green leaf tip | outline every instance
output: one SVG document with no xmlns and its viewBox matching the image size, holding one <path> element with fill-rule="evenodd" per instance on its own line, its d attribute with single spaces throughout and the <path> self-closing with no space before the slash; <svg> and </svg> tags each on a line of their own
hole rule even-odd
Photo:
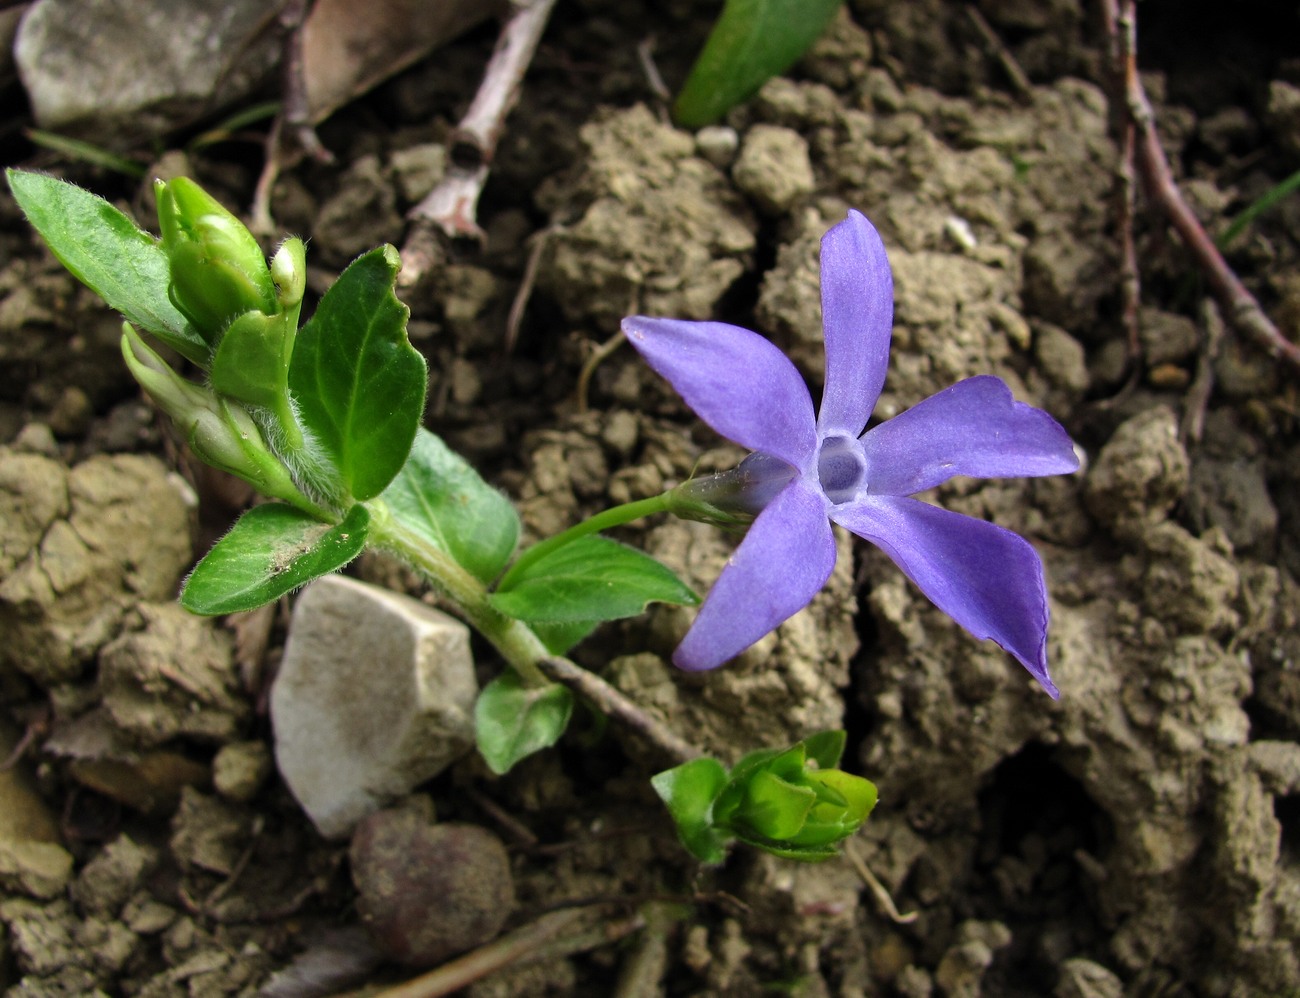
<svg viewBox="0 0 1300 998">
<path fill-rule="evenodd" d="M 788 70 L 818 37 L 840 7 L 840 0 L 728 0 L 673 106 L 673 118 L 681 127 L 696 128 L 713 123 L 734 106 L 748 99 L 770 78 Z"/>
</svg>

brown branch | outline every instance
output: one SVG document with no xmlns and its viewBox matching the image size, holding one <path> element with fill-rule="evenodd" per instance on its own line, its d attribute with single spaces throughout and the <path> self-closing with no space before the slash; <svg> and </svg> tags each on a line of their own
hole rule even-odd
<svg viewBox="0 0 1300 998">
<path fill-rule="evenodd" d="M 1032 101 L 1033 89 L 1031 82 L 1013 55 L 999 36 L 974 4 L 967 4 L 966 11 L 968 17 L 980 35 L 987 54 L 996 59 L 1002 68 L 1018 98 L 1023 102 Z"/>
<path fill-rule="evenodd" d="M 303 28 L 312 0 L 285 0 L 277 18 L 285 34 L 281 62 L 281 109 L 267 137 L 265 161 L 255 188 L 254 201 L 250 212 L 253 232 L 270 235 L 275 229 L 270 207 L 273 186 L 281 171 L 294 164 L 303 153 L 322 163 L 332 163 L 335 157 L 321 142 L 312 123 L 304 69 Z"/>
<path fill-rule="evenodd" d="M 1271 356 L 1284 360 L 1300 372 L 1300 346 L 1286 339 L 1263 311 L 1258 302 L 1230 268 L 1182 196 L 1160 142 L 1155 123 L 1155 114 L 1137 71 L 1135 0 L 1103 0 L 1104 23 L 1112 43 L 1121 54 L 1124 63 L 1125 103 L 1128 116 L 1136 131 L 1136 159 L 1144 189 L 1148 197 L 1162 209 L 1204 273 L 1229 322 Z"/>
<path fill-rule="evenodd" d="M 451 238 L 470 237 L 481 241 L 485 237 L 476 220 L 477 203 L 508 114 L 516 104 L 523 79 L 556 0 L 524 0 L 503 29 L 474 100 L 453 133 L 449 146 L 447 175 L 407 216 L 412 228 L 401 252 L 403 264 L 398 284 L 406 288 L 418 283 L 439 257 L 433 246 L 439 230 Z"/>
<path fill-rule="evenodd" d="M 551 657 L 540 660 L 539 665 L 549 677 L 567 686 L 588 699 L 604 714 L 621 722 L 640 734 L 678 763 L 689 761 L 704 754 L 615 688 L 594 674 L 561 657 Z"/>
</svg>

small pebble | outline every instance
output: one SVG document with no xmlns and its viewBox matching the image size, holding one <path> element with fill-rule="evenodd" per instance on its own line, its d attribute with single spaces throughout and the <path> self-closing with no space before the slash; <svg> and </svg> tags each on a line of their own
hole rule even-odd
<svg viewBox="0 0 1300 998">
<path fill-rule="evenodd" d="M 406 806 L 377 811 L 359 824 L 349 847 L 353 881 L 359 894 L 357 907 L 376 944 L 392 959 L 412 967 L 431 967 L 454 955 L 492 940 L 500 931 L 516 903 L 508 852 L 498 838 L 480 826 L 456 823 L 432 823 L 428 807 Z"/>
<path fill-rule="evenodd" d="M 739 147 L 739 136 L 734 128 L 714 125 L 701 128 L 695 135 L 696 149 L 700 156 L 718 168 L 725 169 L 732 163 Z"/>
</svg>

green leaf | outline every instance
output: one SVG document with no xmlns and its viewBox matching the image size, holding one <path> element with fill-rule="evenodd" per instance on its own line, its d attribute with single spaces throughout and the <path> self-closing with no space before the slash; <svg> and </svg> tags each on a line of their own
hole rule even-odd
<svg viewBox="0 0 1300 998">
<path fill-rule="evenodd" d="M 8 169 L 5 174 L 16 201 L 62 264 L 135 326 L 145 330 L 198 365 L 206 368 L 210 351 L 201 335 L 172 303 L 169 297 L 170 272 L 167 258 L 155 239 L 107 201 L 74 185 L 43 174 Z"/>
<path fill-rule="evenodd" d="M 516 548 L 519 531 L 519 517 L 507 498 L 486 483 L 462 457 L 448 448 L 440 438 L 421 427 L 417 432 L 408 458 L 382 496 L 396 519 L 452 558 L 486 584 L 499 575 Z"/>
<path fill-rule="evenodd" d="M 587 536 L 563 545 L 519 571 L 510 573 L 501 589 L 490 597 L 493 606 L 505 614 L 530 623 L 570 623 L 614 620 L 639 614 L 653 600 L 680 605 L 697 605 L 698 597 L 663 565 L 643 553 L 603 537 Z"/>
<path fill-rule="evenodd" d="M 713 826 L 713 804 L 727 782 L 727 771 L 717 759 L 702 757 L 657 774 L 651 780 L 651 784 L 666 805 L 675 822 L 681 841 L 691 853 L 704 862 L 714 864 L 721 863 L 725 856 L 726 836 Z"/>
<path fill-rule="evenodd" d="M 313 580 L 343 567 L 363 550 L 369 526 L 369 512 L 361 505 L 354 506 L 339 525 L 331 527 L 286 504 L 270 503 L 249 509 L 226 535 L 202 559 L 186 581 L 181 594 L 181 604 L 196 614 L 217 615 L 252 609 L 272 601 Z"/>
<path fill-rule="evenodd" d="M 551 655 L 564 655 L 599 626 L 602 621 L 574 621 L 561 623 L 547 623 L 533 622 L 530 626 Z"/>
<path fill-rule="evenodd" d="M 527 686 L 512 672 L 506 672 L 490 682 L 481 692 L 475 706 L 476 741 L 481 755 L 495 774 L 503 775 L 526 756 L 555 744 L 566 729 L 572 712 L 573 696 L 567 688 L 558 684 L 536 687 Z"/>
<path fill-rule="evenodd" d="M 342 492 L 360 502 L 378 495 L 393 480 L 407 458 L 422 417 L 427 377 L 425 360 L 410 344 L 405 330 L 409 311 L 392 292 L 401 260 L 393 246 L 383 246 L 360 257 L 350 265 L 324 295 L 313 318 L 300 330 L 290 365 L 289 384 L 297 402 L 302 423 L 317 439 L 337 480 L 318 484 L 332 492 Z"/>
<path fill-rule="evenodd" d="M 695 128 L 714 122 L 734 106 L 749 98 L 771 77 L 783 73 L 792 66 L 822 32 L 840 5 L 840 0 L 728 0 L 674 104 L 673 117 L 682 127 Z"/>
<path fill-rule="evenodd" d="M 835 768 L 841 760 L 846 743 L 846 732 L 842 730 L 828 730 L 810 736 L 803 740 L 808 759 L 815 761 L 822 770 L 829 770 Z"/>
</svg>

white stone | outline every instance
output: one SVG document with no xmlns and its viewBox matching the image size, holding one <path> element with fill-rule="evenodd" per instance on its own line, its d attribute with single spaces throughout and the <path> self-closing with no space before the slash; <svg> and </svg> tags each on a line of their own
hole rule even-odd
<svg viewBox="0 0 1300 998">
<path fill-rule="evenodd" d="M 469 648 L 469 630 L 464 624 L 412 598 L 334 574 L 311 583 L 298 598 L 281 668 L 273 686 L 270 703 L 277 765 L 291 791 L 324 837 L 346 837 L 361 818 L 441 772 L 473 745 L 473 708 L 478 689 Z"/>
</svg>

